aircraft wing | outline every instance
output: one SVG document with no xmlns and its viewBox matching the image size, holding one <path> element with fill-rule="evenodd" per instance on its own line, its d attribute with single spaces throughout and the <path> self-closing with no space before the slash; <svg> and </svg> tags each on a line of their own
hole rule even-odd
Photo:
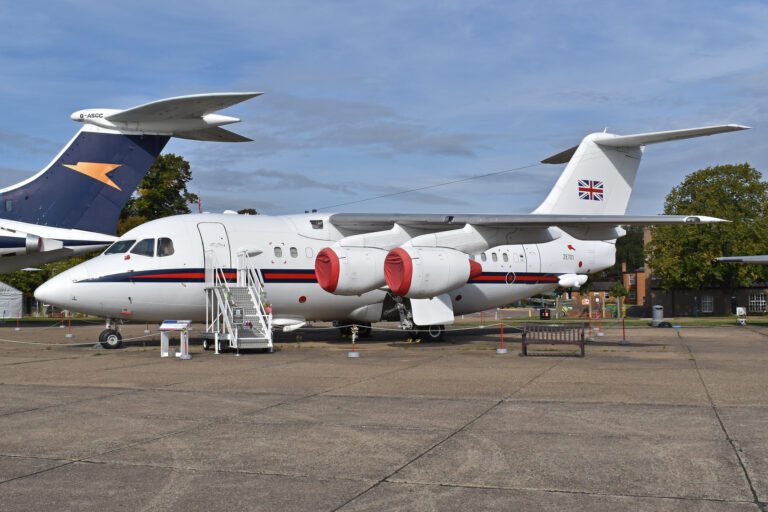
<svg viewBox="0 0 768 512">
<path fill-rule="evenodd" d="M 155 101 L 132 108 L 124 110 L 106 117 L 110 122 L 143 122 L 166 121 L 177 119 L 185 119 L 198 118 L 239 103 L 262 94 L 261 92 L 249 92 L 245 93 L 217 93 L 192 95 L 176 97 Z"/>
<path fill-rule="evenodd" d="M 470 214 L 374 214 L 338 213 L 330 215 L 329 220 L 336 227 L 362 231 L 373 231 L 389 229 L 395 224 L 433 231 L 458 228 L 466 224 L 481 227 L 514 229 L 515 228 L 545 228 L 553 226 L 565 229 L 572 228 L 606 228 L 633 225 L 655 225 L 729 222 L 718 218 L 696 215 L 667 215 L 645 216 L 617 215 L 572 215 L 550 214 L 494 215 Z"/>
<path fill-rule="evenodd" d="M 756 255 L 752 256 L 744 256 L 722 257 L 716 258 L 717 261 L 723 263 L 740 263 L 749 264 L 768 265 L 768 255 Z"/>
</svg>

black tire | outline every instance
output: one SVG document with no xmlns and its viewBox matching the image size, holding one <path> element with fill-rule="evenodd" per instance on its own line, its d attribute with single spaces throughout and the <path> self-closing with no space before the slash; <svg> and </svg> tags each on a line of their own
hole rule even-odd
<svg viewBox="0 0 768 512">
<path fill-rule="evenodd" d="M 213 345 L 214 344 L 213 340 L 206 339 L 202 339 L 202 346 L 203 350 L 208 351 L 212 350 L 214 348 Z"/>
<path fill-rule="evenodd" d="M 228 340 L 220 339 L 219 342 L 219 353 L 223 353 L 229 350 L 229 344 Z"/>
<path fill-rule="evenodd" d="M 426 326 L 422 328 L 423 335 L 427 340 L 434 341 L 438 341 L 442 339 L 444 334 L 445 329 L 443 325 L 432 325 L 430 326 Z"/>
<path fill-rule="evenodd" d="M 445 329 L 443 325 L 432 325 L 428 326 L 419 326 L 410 332 L 413 338 L 419 338 L 425 341 L 437 341 L 442 340 Z"/>
<path fill-rule="evenodd" d="M 103 348 L 108 349 L 117 349 L 122 347 L 122 338 L 121 334 L 117 331 L 108 329 L 102 332 L 99 337 L 99 340 Z"/>
</svg>

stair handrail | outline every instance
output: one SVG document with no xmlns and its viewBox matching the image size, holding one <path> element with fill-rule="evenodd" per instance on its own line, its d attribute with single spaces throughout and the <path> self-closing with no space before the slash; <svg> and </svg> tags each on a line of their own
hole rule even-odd
<svg viewBox="0 0 768 512">
<path fill-rule="evenodd" d="M 259 320 L 264 331 L 265 336 L 269 336 L 271 342 L 272 322 L 272 313 L 268 312 L 264 303 L 266 300 L 266 293 L 262 282 L 260 276 L 251 260 L 250 251 L 243 249 L 237 252 L 238 262 L 238 284 L 242 286 L 246 286 L 251 296 L 251 301 L 256 307 L 259 314 Z M 243 278 L 245 282 L 240 283 Z"/>
</svg>

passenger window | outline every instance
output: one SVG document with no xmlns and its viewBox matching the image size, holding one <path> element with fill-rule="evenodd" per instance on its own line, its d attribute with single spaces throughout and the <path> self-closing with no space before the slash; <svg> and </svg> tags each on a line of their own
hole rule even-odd
<svg viewBox="0 0 768 512">
<path fill-rule="evenodd" d="M 312 258 L 313 256 L 313 251 L 311 247 L 306 247 L 305 252 L 306 257 L 308 258 Z"/>
<path fill-rule="evenodd" d="M 281 248 L 276 246 L 274 249 L 274 253 L 275 257 L 280 258 L 282 257 L 282 250 Z"/>
<path fill-rule="evenodd" d="M 290 256 L 293 258 L 297 258 L 298 256 L 298 251 L 296 247 L 291 247 L 290 250 Z"/>
<path fill-rule="evenodd" d="M 481 256 L 481 261 L 485 262 L 486 260 L 487 262 L 487 255 L 484 253 L 483 253 L 479 256 Z"/>
<path fill-rule="evenodd" d="M 504 262 L 508 262 L 509 261 L 509 257 L 508 257 L 507 253 L 503 253 L 503 256 L 502 257 Z"/>
<path fill-rule="evenodd" d="M 137 244 L 129 251 L 133 254 L 147 256 L 151 257 L 154 256 L 155 239 L 144 239 L 136 243 Z"/>
<path fill-rule="evenodd" d="M 174 246 L 172 240 L 169 238 L 159 238 L 157 244 L 157 257 L 169 256 L 174 254 Z"/>
<path fill-rule="evenodd" d="M 496 254 L 495 252 L 491 254 L 493 263 L 494 262 L 497 262 L 498 260 L 497 252 Z"/>
<path fill-rule="evenodd" d="M 127 252 L 130 248 L 135 242 L 135 240 L 123 240 L 113 243 L 103 254 L 119 254 Z"/>
</svg>

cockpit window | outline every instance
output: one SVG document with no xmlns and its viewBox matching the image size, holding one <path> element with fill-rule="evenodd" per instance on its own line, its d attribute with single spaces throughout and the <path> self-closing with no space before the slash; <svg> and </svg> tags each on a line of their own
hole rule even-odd
<svg viewBox="0 0 768 512">
<path fill-rule="evenodd" d="M 119 240 L 111 245 L 103 254 L 119 254 L 127 252 L 135 242 L 135 240 Z"/>
<path fill-rule="evenodd" d="M 168 238 L 159 238 L 157 245 L 157 257 L 169 256 L 174 254 L 174 248 L 173 241 Z"/>
<path fill-rule="evenodd" d="M 132 254 L 141 255 L 152 257 L 154 254 L 155 239 L 149 238 L 151 239 L 144 239 L 136 243 L 136 244 L 130 251 Z"/>
</svg>

